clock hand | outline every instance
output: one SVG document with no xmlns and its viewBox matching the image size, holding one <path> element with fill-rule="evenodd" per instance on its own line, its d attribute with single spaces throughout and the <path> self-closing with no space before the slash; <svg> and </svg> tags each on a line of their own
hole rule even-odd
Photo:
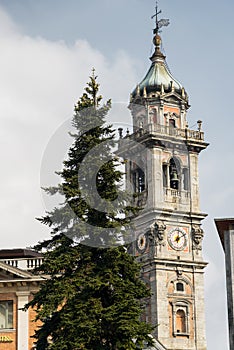
<svg viewBox="0 0 234 350">
<path fill-rule="evenodd" d="M 186 236 L 186 232 L 182 233 L 184 232 L 179 232 L 180 237 Z"/>
<path fill-rule="evenodd" d="M 181 238 L 186 236 L 186 233 L 180 232 L 180 230 L 177 234 L 177 235 L 174 239 L 174 241 L 178 243 L 179 242 Z"/>
</svg>

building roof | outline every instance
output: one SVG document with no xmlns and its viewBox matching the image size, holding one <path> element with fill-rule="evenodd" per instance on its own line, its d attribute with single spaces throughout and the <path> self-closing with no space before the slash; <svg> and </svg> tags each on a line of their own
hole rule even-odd
<svg viewBox="0 0 234 350">
<path fill-rule="evenodd" d="M 224 242 L 224 237 L 225 231 L 229 231 L 231 229 L 234 224 L 234 218 L 217 218 L 219 219 L 214 219 L 217 230 L 222 244 L 224 249 L 225 249 Z"/>
<path fill-rule="evenodd" d="M 23 258 L 29 258 L 42 257 L 42 254 L 39 253 L 31 249 L 26 248 L 26 249 L 17 248 L 15 249 L 0 249 L 0 259 Z"/>
</svg>

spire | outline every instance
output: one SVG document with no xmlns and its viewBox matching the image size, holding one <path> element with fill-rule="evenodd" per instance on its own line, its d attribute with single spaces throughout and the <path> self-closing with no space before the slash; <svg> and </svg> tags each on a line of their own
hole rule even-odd
<svg viewBox="0 0 234 350">
<path fill-rule="evenodd" d="M 158 19 L 158 15 L 163 12 L 162 11 L 158 11 L 158 4 L 156 1 L 156 9 L 155 7 L 156 12 L 151 18 L 151 19 L 155 18 L 156 25 L 154 31 L 153 29 L 154 39 L 153 37 L 153 42 L 155 46 L 155 51 L 153 55 L 150 59 L 154 62 L 156 58 L 160 58 L 164 60 L 165 58 L 161 51 L 161 38 L 159 34 L 159 29 L 163 27 L 164 26 L 168 26 L 170 22 L 169 23 L 169 19 Z"/>
<path fill-rule="evenodd" d="M 133 91 L 131 97 L 131 98 L 134 103 L 135 98 L 137 99 L 141 98 L 148 99 L 163 95 L 169 93 L 176 93 L 180 95 L 184 101 L 188 102 L 188 97 L 182 85 L 175 79 L 170 71 L 166 62 L 166 57 L 161 51 L 161 38 L 159 34 L 162 27 L 169 25 L 169 19 L 159 19 L 159 15 L 160 15 L 162 11 L 158 9 L 158 5 L 156 2 L 155 14 L 150 18 L 155 19 L 155 27 L 153 31 L 154 36 L 153 41 L 155 48 L 154 52 L 151 58 L 152 64 L 143 80 L 141 81 Z"/>
</svg>

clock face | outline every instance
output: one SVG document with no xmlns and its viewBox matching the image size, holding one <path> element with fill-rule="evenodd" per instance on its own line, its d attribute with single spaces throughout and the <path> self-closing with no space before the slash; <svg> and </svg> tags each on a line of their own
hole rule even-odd
<svg viewBox="0 0 234 350">
<path fill-rule="evenodd" d="M 187 243 L 187 234 L 183 229 L 179 228 L 175 228 L 171 230 L 170 230 L 168 234 L 168 242 L 171 247 L 172 248 L 176 250 L 182 250 L 186 247 Z"/>
<path fill-rule="evenodd" d="M 137 239 L 136 243 L 137 249 L 140 253 L 142 253 L 146 250 L 147 246 L 147 239 L 145 234 L 140 234 Z"/>
</svg>

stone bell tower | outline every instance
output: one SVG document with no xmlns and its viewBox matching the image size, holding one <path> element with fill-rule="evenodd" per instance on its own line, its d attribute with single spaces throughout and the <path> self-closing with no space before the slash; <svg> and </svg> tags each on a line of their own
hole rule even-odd
<svg viewBox="0 0 234 350">
<path fill-rule="evenodd" d="M 201 129 L 201 121 L 198 121 L 197 130 L 190 130 L 187 121 L 187 112 L 189 108 L 188 96 L 184 88 L 172 75 L 167 65 L 164 55 L 161 50 L 161 38 L 159 34 L 159 28 L 170 23 L 164 19 L 158 20 L 159 13 L 156 7 L 156 27 L 154 31 L 154 40 L 155 50 L 151 58 L 152 63 L 145 77 L 131 94 L 129 107 L 133 118 L 133 133 L 120 140 L 119 145 L 119 154 L 126 159 L 126 173 L 128 188 L 134 192 L 134 202 L 142 208 L 135 220 L 136 238 L 132 250 L 142 264 L 142 277 L 152 290 L 152 297 L 146 304 L 145 319 L 155 325 L 154 338 L 167 350 L 206 350 L 204 303 L 204 288 L 203 275 L 206 264 L 203 260 L 202 253 L 202 242 L 204 233 L 200 223 L 207 215 L 201 212 L 199 202 L 198 159 L 200 152 L 208 146 L 204 139 L 204 134 Z"/>
</svg>

